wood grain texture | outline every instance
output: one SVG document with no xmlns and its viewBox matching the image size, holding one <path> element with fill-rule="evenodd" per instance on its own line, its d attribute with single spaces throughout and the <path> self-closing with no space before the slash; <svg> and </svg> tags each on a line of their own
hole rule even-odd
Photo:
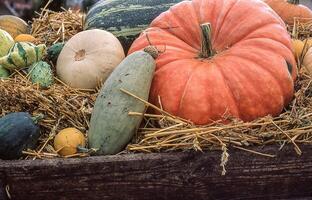
<svg viewBox="0 0 312 200">
<path fill-rule="evenodd" d="M 228 174 L 221 176 L 220 158 L 221 151 L 211 151 L 204 153 L 191 152 L 187 153 L 138 154 L 98 157 L 92 157 L 81 159 L 64 159 L 27 161 L 0 161 L 0 179 L 10 186 L 10 193 L 13 199 L 30 199 L 34 200 L 41 199 L 49 200 L 56 199 L 107 199 L 148 200 L 177 199 L 223 199 L 312 199 L 312 146 L 301 146 L 303 156 L 297 156 L 294 150 L 290 144 L 281 151 L 275 146 L 254 149 L 263 152 L 277 154 L 277 158 L 271 158 L 260 156 L 239 150 L 230 150 L 229 161 L 226 168 Z"/>
</svg>

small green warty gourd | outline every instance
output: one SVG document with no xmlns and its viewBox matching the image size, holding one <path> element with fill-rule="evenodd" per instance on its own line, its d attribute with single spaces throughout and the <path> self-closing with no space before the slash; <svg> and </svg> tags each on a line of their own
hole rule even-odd
<svg viewBox="0 0 312 200">
<path fill-rule="evenodd" d="M 42 88 L 47 88 L 52 85 L 54 81 L 53 77 L 53 73 L 50 65 L 47 63 L 43 61 L 39 61 L 39 62 L 33 64 L 28 70 L 29 75 L 31 80 L 33 84 L 40 84 L 38 85 Z"/>
<path fill-rule="evenodd" d="M 9 70 L 17 70 L 21 69 L 26 68 L 39 61 L 42 60 L 43 57 L 46 51 L 46 46 L 43 44 L 37 45 L 37 46 L 29 42 L 17 42 L 12 46 L 7 55 L 0 58 L 0 65 Z"/>
</svg>

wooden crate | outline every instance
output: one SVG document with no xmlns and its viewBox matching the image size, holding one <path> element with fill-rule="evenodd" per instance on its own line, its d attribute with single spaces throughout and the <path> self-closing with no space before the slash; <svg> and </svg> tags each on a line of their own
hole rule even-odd
<svg viewBox="0 0 312 200">
<path fill-rule="evenodd" d="M 222 152 L 218 151 L 178 153 L 140 154 L 134 154 L 114 156 L 104 156 L 79 159 L 62 159 L 26 161 L 0 161 L 0 199 L 7 199 L 5 189 L 7 185 L 12 199 L 17 200 L 21 199 L 34 200 L 40 199 L 49 200 L 76 199 L 143 200 L 157 200 L 194 199 L 198 200 L 223 199 L 312 199 L 312 145 L 300 146 L 304 153 L 300 156 L 296 155 L 293 146 L 289 145 L 279 151 L 277 146 L 270 146 L 253 149 L 262 152 L 277 154 L 276 158 L 271 158 L 253 154 L 243 151 L 230 149 L 229 161 L 226 167 L 227 171 L 226 176 L 221 176 L 220 157 Z"/>
</svg>

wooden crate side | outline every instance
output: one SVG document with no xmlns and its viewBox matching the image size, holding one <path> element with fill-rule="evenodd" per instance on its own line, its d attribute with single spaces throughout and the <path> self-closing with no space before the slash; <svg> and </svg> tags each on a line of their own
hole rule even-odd
<svg viewBox="0 0 312 200">
<path fill-rule="evenodd" d="M 297 156 L 294 151 L 293 146 L 289 145 L 281 151 L 277 151 L 277 147 L 257 148 L 253 150 L 269 153 L 277 153 L 277 158 L 270 158 L 236 150 L 230 150 L 229 162 L 226 167 L 228 173 L 221 177 L 220 159 L 221 155 L 220 151 L 181 153 L 139 154 L 112 156 L 91 157 L 82 159 L 21 161 L 0 162 L 0 170 L 4 184 L 9 186 L 12 199 L 46 199 L 123 199 L 131 200 L 194 199 L 225 199 L 307 199 L 312 198 L 312 146 L 302 146 L 303 156 Z"/>
</svg>

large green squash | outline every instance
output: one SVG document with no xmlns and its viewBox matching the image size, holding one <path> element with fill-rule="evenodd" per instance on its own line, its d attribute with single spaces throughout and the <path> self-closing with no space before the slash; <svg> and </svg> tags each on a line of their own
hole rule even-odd
<svg viewBox="0 0 312 200">
<path fill-rule="evenodd" d="M 102 155 L 111 154 L 115 154 L 121 151 L 130 141 L 141 122 L 142 117 L 127 115 L 130 111 L 142 113 L 145 111 L 145 104 L 134 98 L 122 92 L 120 89 L 124 89 L 136 95 L 145 100 L 148 100 L 150 88 L 156 64 L 152 56 L 143 51 L 139 51 L 130 55 L 118 65 L 103 85 L 99 94 L 96 100 L 92 115 L 91 117 L 90 128 L 88 135 L 89 147 L 92 148 L 98 149 L 97 154 Z"/>
<path fill-rule="evenodd" d="M 35 123 L 37 119 L 32 117 L 28 113 L 22 112 L 12 113 L 6 115 L 0 119 L 0 159 L 19 159 L 22 155 L 22 150 L 33 149 L 39 137 L 39 132 L 40 134 L 39 128 Z"/>
<path fill-rule="evenodd" d="M 84 28 L 85 30 L 92 29 L 101 29 L 106 30 L 114 34 L 120 41 L 123 46 L 126 54 L 132 43 L 139 34 L 142 31 L 149 26 L 153 19 L 163 12 L 169 9 L 173 5 L 183 0 L 101 0 L 93 6 L 87 14 L 85 21 Z"/>
</svg>

